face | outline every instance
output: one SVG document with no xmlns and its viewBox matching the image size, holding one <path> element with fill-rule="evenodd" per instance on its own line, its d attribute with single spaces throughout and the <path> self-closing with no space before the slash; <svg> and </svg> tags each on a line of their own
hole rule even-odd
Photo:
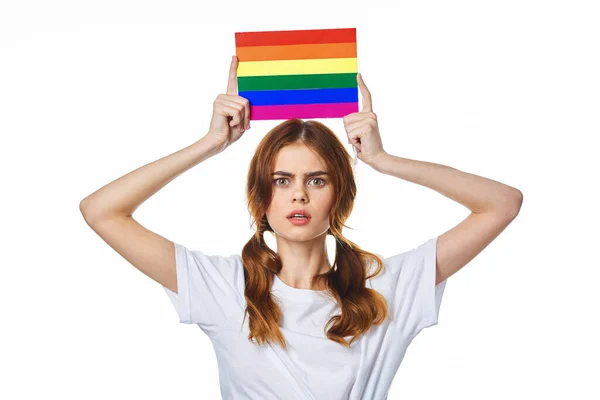
<svg viewBox="0 0 600 400">
<path fill-rule="evenodd" d="M 329 175 L 322 173 L 310 175 L 304 175 L 319 171 L 327 172 L 327 168 L 314 152 L 304 145 L 294 144 L 281 149 L 276 158 L 274 173 L 271 177 L 273 196 L 269 207 L 266 213 L 267 219 L 274 232 L 281 237 L 294 241 L 306 241 L 325 234 L 329 227 L 329 217 L 333 201 L 333 190 Z M 295 209 L 302 209 L 308 212 L 311 217 L 305 225 L 296 225 L 287 218 L 288 214 Z"/>
</svg>

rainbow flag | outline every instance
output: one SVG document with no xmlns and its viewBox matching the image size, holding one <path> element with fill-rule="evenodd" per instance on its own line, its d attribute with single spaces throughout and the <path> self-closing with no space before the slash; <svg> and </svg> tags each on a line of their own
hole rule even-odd
<svg viewBox="0 0 600 400">
<path fill-rule="evenodd" d="M 295 30 L 281 31 L 235 32 L 236 55 L 239 61 L 237 73 L 238 79 L 238 95 L 249 100 L 251 111 L 251 120 L 266 120 L 300 118 L 340 118 L 348 114 L 358 111 L 357 59 L 356 28 L 342 29 Z"/>
</svg>

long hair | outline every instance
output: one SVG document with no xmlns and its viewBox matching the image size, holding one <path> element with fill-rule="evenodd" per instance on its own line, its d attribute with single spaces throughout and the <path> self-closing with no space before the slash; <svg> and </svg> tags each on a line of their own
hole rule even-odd
<svg viewBox="0 0 600 400">
<path fill-rule="evenodd" d="M 244 267 L 246 308 L 244 319 L 249 314 L 250 339 L 260 344 L 267 342 L 277 342 L 284 348 L 288 348 L 278 325 L 282 313 L 271 292 L 274 275 L 280 272 L 282 265 L 279 255 L 267 246 L 263 235 L 265 231 L 273 232 L 267 220 L 266 213 L 272 197 L 272 177 L 278 152 L 286 146 L 299 143 L 305 145 L 317 153 L 327 166 L 333 188 L 334 198 L 329 220 L 330 226 L 327 233 L 334 236 L 336 244 L 334 267 L 327 272 L 313 277 L 313 284 L 324 285 L 341 309 L 341 315 L 333 315 L 324 328 L 326 337 L 347 347 L 360 335 L 368 330 L 373 324 L 378 325 L 387 317 L 387 302 L 379 292 L 366 287 L 366 280 L 378 274 L 383 268 L 383 262 L 376 254 L 365 251 L 342 235 L 341 230 L 352 211 L 356 194 L 356 187 L 351 157 L 333 131 L 323 124 L 313 120 L 289 119 L 270 130 L 261 141 L 250 163 L 247 179 L 246 194 L 250 216 L 257 231 L 244 246 L 241 255 Z M 368 275 L 367 267 L 374 260 L 377 266 L 373 275 Z M 345 340 L 345 336 L 353 336 L 349 343 Z"/>
</svg>

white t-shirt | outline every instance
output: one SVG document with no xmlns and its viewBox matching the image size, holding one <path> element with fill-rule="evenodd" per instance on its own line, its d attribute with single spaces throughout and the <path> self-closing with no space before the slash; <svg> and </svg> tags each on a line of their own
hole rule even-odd
<svg viewBox="0 0 600 400">
<path fill-rule="evenodd" d="M 447 280 L 435 286 L 436 248 L 437 236 L 415 248 L 384 259 L 384 269 L 375 277 L 367 280 L 367 286 L 376 290 L 386 298 L 390 315 L 381 325 L 372 327 L 353 342 L 349 349 L 326 338 L 324 328 L 329 319 L 341 311 L 336 303 L 325 295 L 325 291 L 295 288 L 287 285 L 275 275 L 272 290 L 281 307 L 283 317 L 279 324 L 288 346 L 287 351 L 275 344 L 256 345 L 248 339 L 249 331 L 248 316 L 243 325 L 245 305 L 243 264 L 240 255 L 218 256 L 191 250 L 175 242 L 178 294 L 163 286 L 176 309 L 181 323 L 196 324 L 211 338 L 218 363 L 221 395 L 223 399 L 288 400 L 333 400 L 386 399 L 393 379 L 412 340 L 423 329 L 437 324 L 441 300 Z"/>
</svg>

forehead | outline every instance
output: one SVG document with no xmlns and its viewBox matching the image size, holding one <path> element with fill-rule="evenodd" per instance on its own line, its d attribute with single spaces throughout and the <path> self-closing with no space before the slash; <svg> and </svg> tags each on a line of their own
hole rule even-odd
<svg viewBox="0 0 600 400">
<path fill-rule="evenodd" d="M 297 144 L 299 145 L 290 145 L 285 147 L 280 150 L 276 157 L 275 164 L 275 171 L 281 170 L 291 172 L 302 171 L 313 171 L 318 169 L 327 170 L 325 164 L 317 154 L 306 146 Z"/>
</svg>

